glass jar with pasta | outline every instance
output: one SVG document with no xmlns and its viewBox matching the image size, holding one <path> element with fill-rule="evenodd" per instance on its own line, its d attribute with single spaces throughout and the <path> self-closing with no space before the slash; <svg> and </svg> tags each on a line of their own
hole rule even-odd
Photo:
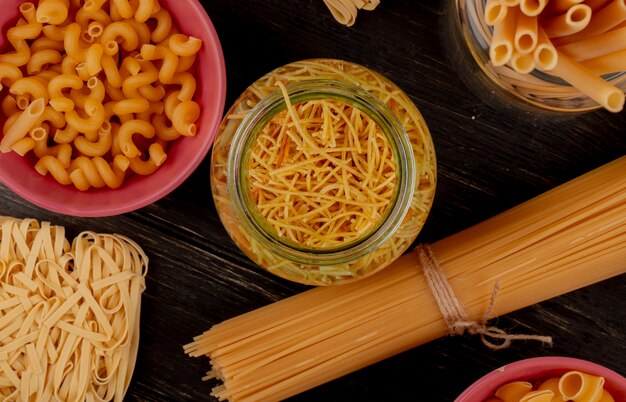
<svg viewBox="0 0 626 402">
<path fill-rule="evenodd" d="M 287 64 L 263 76 L 246 89 L 226 114 L 214 143 L 211 164 L 211 186 L 218 213 L 230 236 L 245 254 L 263 268 L 283 278 L 310 285 L 330 285 L 346 283 L 369 275 L 385 267 L 402 254 L 417 237 L 431 208 L 436 183 L 436 161 L 430 133 L 419 111 L 406 94 L 384 76 L 357 64 L 333 59 L 310 59 Z"/>
<path fill-rule="evenodd" d="M 446 0 L 442 23 L 442 40 L 449 59 L 461 79 L 482 100 L 499 109 L 528 112 L 553 116 L 557 113 L 583 112 L 603 108 L 611 112 L 623 110 L 626 85 L 626 3 L 622 0 L 588 0 L 583 2 L 564 0 Z"/>
</svg>

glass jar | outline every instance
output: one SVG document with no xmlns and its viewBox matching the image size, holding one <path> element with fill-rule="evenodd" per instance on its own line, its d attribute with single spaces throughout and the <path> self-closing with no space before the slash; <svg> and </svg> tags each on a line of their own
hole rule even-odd
<svg viewBox="0 0 626 402">
<path fill-rule="evenodd" d="M 531 112 L 539 116 L 544 115 L 553 116 L 589 111 L 601 108 L 599 104 L 580 91 L 559 78 L 535 69 L 530 74 L 520 74 L 508 65 L 495 67 L 490 63 L 489 50 L 493 29 L 485 23 L 484 14 L 485 0 L 445 0 L 440 29 L 442 45 L 447 57 L 460 78 L 475 95 L 494 108 L 517 112 Z M 601 76 L 605 80 L 621 89 L 626 91 L 626 71 Z"/>
<path fill-rule="evenodd" d="M 433 144 L 427 127 L 420 113 L 407 95 L 385 77 L 365 67 L 344 61 L 331 59 L 310 59 L 287 64 L 268 73 L 249 86 L 228 111 L 221 125 L 213 146 L 211 165 L 211 186 L 214 200 L 221 220 L 233 240 L 246 255 L 261 267 L 285 279 L 309 285 L 330 285 L 346 283 L 369 275 L 387 266 L 407 249 L 418 235 L 430 210 L 435 192 L 436 166 Z M 284 84 L 291 104 L 321 99 L 337 101 L 357 109 L 374 121 L 384 134 L 390 145 L 397 168 L 393 194 L 385 212 L 376 225 L 359 237 L 337 247 L 325 248 L 309 248 L 279 235 L 260 213 L 251 194 L 248 171 L 251 151 L 261 130 L 278 114 L 288 108 L 276 82 Z"/>
</svg>

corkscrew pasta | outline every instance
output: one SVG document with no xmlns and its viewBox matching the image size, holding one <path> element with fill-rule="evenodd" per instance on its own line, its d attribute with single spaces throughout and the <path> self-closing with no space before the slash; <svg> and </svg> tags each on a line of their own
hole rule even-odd
<svg viewBox="0 0 626 402">
<path fill-rule="evenodd" d="M 168 11 L 155 0 L 88 0 L 83 3 L 66 0 L 41 0 L 37 3 L 24 2 L 19 8 L 20 18 L 7 32 L 7 38 L 12 50 L 0 55 L 0 88 L 2 99 L 2 112 L 5 117 L 0 144 L 0 153 L 13 152 L 34 160 L 34 169 L 42 175 L 49 175 L 63 185 L 73 185 L 82 192 L 92 188 L 119 188 L 131 174 L 144 175 L 154 173 L 167 159 L 168 144 L 181 136 L 194 136 L 197 132 L 196 124 L 202 109 L 193 99 L 196 91 L 196 80 L 191 71 L 202 44 L 201 40 L 179 32 Z"/>
<path fill-rule="evenodd" d="M 487 0 L 483 14 L 484 23 L 493 27 L 491 38 L 487 38 L 490 44 L 489 57 L 492 66 L 496 68 L 508 65 L 517 75 L 510 73 L 502 76 L 513 78 L 518 88 L 528 87 L 534 91 L 538 89 L 531 77 L 526 85 L 524 76 L 532 73 L 535 69 L 557 77 L 565 81 L 611 112 L 619 112 L 624 108 L 624 92 L 601 76 L 607 74 L 618 74 L 626 69 L 624 54 L 626 50 L 625 32 L 621 25 L 626 21 L 626 3 L 622 0 L 574 2 L 565 0 L 541 1 L 520 1 L 519 5 L 499 0 Z"/>
<path fill-rule="evenodd" d="M 546 402 L 561 401 L 584 402 L 614 402 L 614 398 L 611 395 L 604 387 L 605 378 L 580 371 L 572 370 L 566 372 L 560 376 L 555 376 L 533 384 L 525 381 L 516 381 L 505 384 L 499 387 L 493 396 L 483 402 Z"/>
</svg>

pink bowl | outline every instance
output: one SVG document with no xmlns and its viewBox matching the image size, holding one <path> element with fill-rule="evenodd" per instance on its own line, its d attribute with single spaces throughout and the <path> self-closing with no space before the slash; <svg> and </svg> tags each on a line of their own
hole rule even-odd
<svg viewBox="0 0 626 402">
<path fill-rule="evenodd" d="M 92 189 L 83 193 L 70 186 L 62 186 L 49 176 L 43 177 L 34 170 L 33 162 L 14 153 L 0 154 L 0 182 L 25 199 L 43 208 L 68 215 L 92 217 L 116 215 L 138 209 L 158 200 L 172 191 L 190 176 L 206 156 L 213 142 L 223 114 L 226 92 L 226 77 L 224 59 L 218 36 L 202 5 L 196 0 L 161 0 L 160 4 L 168 10 L 182 32 L 203 39 L 203 44 L 196 62 L 197 89 L 194 98 L 202 107 L 202 113 L 197 123 L 198 131 L 197 136 L 178 139 L 170 146 L 166 163 L 154 174 L 147 176 L 132 175 L 119 189 Z M 3 11 L 0 15 L 0 25 L 2 29 L 0 40 L 0 49 L 7 51 L 9 46 L 5 36 L 8 29 L 16 23 L 19 5 L 25 0 L 2 0 Z"/>
<path fill-rule="evenodd" d="M 555 376 L 559 376 L 570 370 L 576 370 L 605 378 L 605 388 L 613 397 L 617 401 L 626 401 L 626 378 L 607 368 L 592 362 L 568 357 L 554 357 L 550 356 L 525 359 L 506 365 L 491 372 L 479 379 L 468 388 L 457 398 L 454 402 L 482 402 L 489 397 L 494 395 L 496 390 L 502 385 L 514 381 L 527 381 L 544 380 Z"/>
</svg>

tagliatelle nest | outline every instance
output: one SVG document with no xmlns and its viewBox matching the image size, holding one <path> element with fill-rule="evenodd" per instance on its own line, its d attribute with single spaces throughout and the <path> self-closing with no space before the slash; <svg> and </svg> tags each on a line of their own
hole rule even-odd
<svg viewBox="0 0 626 402">
<path fill-rule="evenodd" d="M 21 220 L 0 216 L 0 396 L 7 400 L 30 401 L 122 401 L 134 369 L 139 338 L 140 297 L 145 287 L 144 277 L 147 271 L 148 258 L 137 244 L 123 236 L 83 232 L 70 243 L 65 236 L 64 228 L 29 219 Z"/>
<path fill-rule="evenodd" d="M 376 8 L 380 2 L 380 0 L 324 0 L 324 2 L 327 6 L 336 20 L 340 23 L 347 26 L 351 26 L 354 24 L 358 10 L 363 9 L 368 10 L 372 10 Z"/>
</svg>

